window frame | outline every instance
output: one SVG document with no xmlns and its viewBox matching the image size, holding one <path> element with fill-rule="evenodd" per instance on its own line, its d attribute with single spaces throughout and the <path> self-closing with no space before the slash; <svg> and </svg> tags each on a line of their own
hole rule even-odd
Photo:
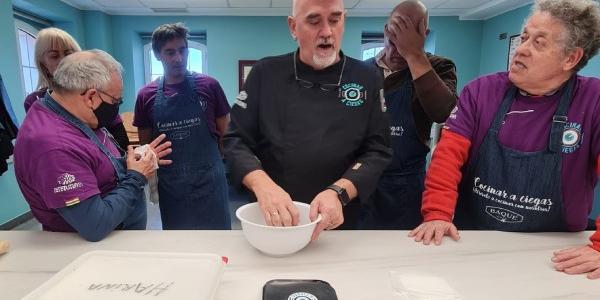
<svg viewBox="0 0 600 300">
<path fill-rule="evenodd" d="M 361 44 L 361 60 L 363 60 L 364 52 L 371 49 L 382 48 L 384 48 L 384 42 L 382 41 L 373 41 L 375 42 L 370 42 Z M 376 57 L 379 52 L 376 52 L 373 57 Z M 379 50 L 382 51 L 383 49 Z"/>
<path fill-rule="evenodd" d="M 144 76 L 145 84 L 149 84 L 152 80 L 151 59 L 151 55 L 154 55 L 152 51 L 152 42 L 150 41 L 143 45 L 144 59 Z M 208 71 L 207 52 L 207 47 L 205 44 L 192 40 L 188 40 L 188 49 L 196 49 L 201 51 L 202 55 L 202 73 L 207 75 Z"/>
<path fill-rule="evenodd" d="M 21 83 L 23 98 L 24 98 L 29 94 L 26 87 L 23 70 L 24 66 L 22 65 L 21 48 L 19 37 L 19 32 L 20 30 L 32 36 L 37 40 L 37 36 L 40 30 L 24 21 L 14 18 L 13 17 L 14 22 L 15 34 L 17 48 L 19 69 L 19 79 Z M 33 91 L 36 91 L 38 82 L 32 83 Z M 33 65 L 38 72 L 38 79 L 39 77 L 39 70 L 37 70 L 37 67 L 33 61 Z M 35 60 L 35 49 L 33 49 L 34 53 L 33 54 Z"/>
</svg>

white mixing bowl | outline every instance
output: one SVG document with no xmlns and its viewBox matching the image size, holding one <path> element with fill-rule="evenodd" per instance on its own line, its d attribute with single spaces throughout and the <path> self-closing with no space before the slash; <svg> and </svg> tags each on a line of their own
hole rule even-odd
<svg viewBox="0 0 600 300">
<path fill-rule="evenodd" d="M 311 222 L 309 216 L 310 207 L 309 204 L 298 202 L 293 202 L 299 212 L 300 220 L 298 226 L 286 227 L 267 226 L 258 203 L 254 202 L 245 205 L 237 209 L 236 214 L 241 223 L 244 235 L 250 244 L 267 255 L 274 256 L 284 256 L 292 254 L 302 249 L 310 242 L 311 236 L 317 224 L 321 219 L 320 214 L 315 221 Z"/>
</svg>

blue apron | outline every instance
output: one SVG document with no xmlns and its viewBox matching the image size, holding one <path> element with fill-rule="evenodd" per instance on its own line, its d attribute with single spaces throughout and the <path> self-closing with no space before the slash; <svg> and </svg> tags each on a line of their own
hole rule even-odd
<svg viewBox="0 0 600 300">
<path fill-rule="evenodd" d="M 424 188 L 424 183 L 426 159 L 429 149 L 420 139 L 416 127 L 412 109 L 413 87 L 410 73 L 406 72 L 401 85 L 396 89 L 386 92 L 385 97 L 387 111 L 391 125 L 391 143 L 393 151 L 392 160 L 382 175 L 362 217 L 364 221 L 359 226 L 364 229 L 413 229 L 421 223 L 421 199 Z"/>
<path fill-rule="evenodd" d="M 164 133 L 172 144 L 173 151 L 169 156 L 173 163 L 158 169 L 158 188 L 162 223 L 164 229 L 230 229 L 231 225 L 229 213 L 228 191 L 224 168 L 217 142 L 211 133 L 203 113 L 206 104 L 194 89 L 194 80 L 192 74 L 187 74 L 185 82 L 185 89 L 170 97 L 166 97 L 164 93 L 164 76 L 159 79 L 157 92 L 153 108 L 154 114 L 153 133 L 154 137 Z"/>
<path fill-rule="evenodd" d="M 90 140 L 94 142 L 97 146 L 109 159 L 115 171 L 116 183 L 117 184 L 122 181 L 126 174 L 126 166 L 125 157 L 115 157 L 101 141 L 91 128 L 84 124 L 61 106 L 47 93 L 46 93 L 43 104 L 65 120 L 83 132 Z M 147 216 L 147 212 L 145 199 L 139 199 L 135 202 L 133 210 L 118 228 L 119 229 L 134 230 L 142 230 L 146 229 Z M 110 133 L 103 127 L 101 129 L 104 133 L 117 148 L 120 148 Z"/>
<path fill-rule="evenodd" d="M 520 232 L 565 231 L 561 183 L 562 138 L 572 94 L 574 80 L 570 79 L 563 91 L 552 122 L 547 148 L 541 151 L 531 152 L 522 152 L 507 148 L 500 144 L 498 136 L 502 123 L 514 100 L 518 88 L 512 86 L 508 89 L 473 163 L 468 167 L 468 171 L 462 183 L 459 201 L 465 203 L 467 213 L 463 216 L 457 215 L 459 227 L 487 230 L 516 231 Z"/>
</svg>

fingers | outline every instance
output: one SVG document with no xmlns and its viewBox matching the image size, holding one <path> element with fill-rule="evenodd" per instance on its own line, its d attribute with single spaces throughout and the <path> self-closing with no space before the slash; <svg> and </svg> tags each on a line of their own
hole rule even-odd
<svg viewBox="0 0 600 300">
<path fill-rule="evenodd" d="M 441 245 L 442 240 L 445 234 L 445 229 L 441 227 L 437 227 L 434 231 L 434 241 L 435 245 Z"/>
<path fill-rule="evenodd" d="M 317 225 L 311 237 L 311 241 L 314 241 L 318 239 L 318 237 L 323 230 L 329 225 L 329 217 L 326 215 L 322 215 L 322 219 L 321 220 Z"/>
<path fill-rule="evenodd" d="M 414 240 L 417 242 L 421 242 L 423 239 L 425 233 L 427 229 L 427 226 L 423 226 L 415 233 Z"/>
<path fill-rule="evenodd" d="M 421 224 L 417 227 L 411 231 L 409 232 L 408 236 L 411 237 L 415 237 L 418 232 L 423 228 L 424 224 L 423 223 Z"/>
<path fill-rule="evenodd" d="M 581 263 L 575 266 L 568 268 L 565 269 L 564 272 L 571 275 L 577 274 L 581 274 L 590 272 L 598 268 L 597 263 L 592 261 L 586 261 L 588 262 Z"/>
<path fill-rule="evenodd" d="M 587 278 L 590 279 L 596 279 L 600 278 L 600 267 L 597 267 L 597 269 L 595 271 L 591 272 L 588 274 L 587 273 Z"/>
<path fill-rule="evenodd" d="M 288 210 L 291 216 L 291 225 L 294 226 L 298 225 L 300 221 L 299 218 L 300 220 L 299 212 L 296 206 L 291 202 L 290 202 L 287 207 Z"/>
<path fill-rule="evenodd" d="M 390 40 L 395 41 L 397 37 L 397 34 L 398 30 L 395 24 L 388 23 L 384 29 L 384 31 Z"/>
<path fill-rule="evenodd" d="M 158 162 L 159 165 L 168 165 L 172 164 L 172 160 L 166 160 L 160 159 Z"/>
<path fill-rule="evenodd" d="M 127 161 L 130 162 L 135 161 L 135 154 L 133 146 L 129 145 L 127 148 Z"/>
<path fill-rule="evenodd" d="M 280 219 L 281 217 L 282 226 L 288 227 L 292 226 L 292 218 L 291 213 L 286 205 L 283 205 L 279 208 L 278 208 Z"/>
<path fill-rule="evenodd" d="M 272 226 L 282 227 L 283 225 L 282 219 L 278 211 L 276 210 L 274 210 L 269 212 L 271 218 L 272 224 Z"/>
<path fill-rule="evenodd" d="M 553 262 L 558 263 L 570 260 L 579 256 L 580 256 L 580 254 L 577 250 L 579 249 L 577 248 L 566 248 L 568 249 L 563 249 L 554 253 L 554 257 L 552 259 Z"/>
<path fill-rule="evenodd" d="M 171 146 L 171 142 L 165 142 L 161 144 L 154 148 L 153 148 L 157 155 L 162 152 L 170 148 Z"/>
<path fill-rule="evenodd" d="M 412 23 L 412 19 L 406 16 L 399 16 L 400 21 L 401 20 L 400 24 L 401 23 L 403 27 L 402 29 L 405 30 L 412 30 L 417 31 L 417 29 L 413 22 Z"/>
<path fill-rule="evenodd" d="M 449 234 L 452 239 L 456 241 L 460 240 L 460 236 L 458 231 L 455 225 L 451 225 L 451 227 L 449 229 Z"/>
<path fill-rule="evenodd" d="M 554 255 L 561 255 L 565 254 L 570 253 L 580 248 L 576 247 L 570 247 L 572 248 L 567 248 L 559 250 L 554 252 Z"/>
<path fill-rule="evenodd" d="M 310 204 L 309 219 L 310 217 L 311 222 L 315 221 L 317 218 L 318 213 L 319 209 L 319 202 L 317 201 L 312 201 Z"/>
<path fill-rule="evenodd" d="M 423 239 L 423 243 L 424 245 L 428 245 L 431 243 L 433 236 L 435 232 L 435 227 L 431 226 L 428 228 L 427 228 L 424 234 Z"/>
<path fill-rule="evenodd" d="M 160 135 L 150 143 L 150 145 L 153 149 L 157 147 L 166 137 L 166 135 L 164 134 L 162 134 Z"/>
<path fill-rule="evenodd" d="M 555 269 L 559 271 L 565 271 L 566 273 L 566 270 L 574 267 L 584 263 L 586 262 L 586 259 L 585 258 L 580 256 L 560 263 L 555 265 Z"/>
</svg>

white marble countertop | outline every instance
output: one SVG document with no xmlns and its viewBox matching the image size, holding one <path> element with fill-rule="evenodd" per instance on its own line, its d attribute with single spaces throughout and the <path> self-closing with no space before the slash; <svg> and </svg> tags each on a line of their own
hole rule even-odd
<svg viewBox="0 0 600 300">
<path fill-rule="evenodd" d="M 554 271 L 550 258 L 554 250 L 587 243 L 590 232 L 572 233 L 515 233 L 462 231 L 460 243 L 445 239 L 442 246 L 423 246 L 408 238 L 406 231 L 332 231 L 323 233 L 317 242 L 311 244 L 300 252 L 285 258 L 274 258 L 263 255 L 247 243 L 240 231 L 159 231 L 115 232 L 101 242 L 94 243 L 86 242 L 74 234 L 27 231 L 0 231 L 0 240 L 9 240 L 12 246 L 7 254 L 0 256 L 0 300 L 19 299 L 37 287 L 81 254 L 93 250 L 157 251 L 166 252 L 209 252 L 229 257 L 229 261 L 218 289 L 216 300 L 262 300 L 262 287 L 267 280 L 284 278 L 317 279 L 328 281 L 335 289 L 340 300 L 364 299 L 415 299 L 397 293 L 393 287 L 391 273 L 409 276 L 416 274 L 436 277 L 444 281 L 464 299 L 600 299 L 600 281 L 589 280 L 583 276 L 571 276 Z"/>
</svg>

